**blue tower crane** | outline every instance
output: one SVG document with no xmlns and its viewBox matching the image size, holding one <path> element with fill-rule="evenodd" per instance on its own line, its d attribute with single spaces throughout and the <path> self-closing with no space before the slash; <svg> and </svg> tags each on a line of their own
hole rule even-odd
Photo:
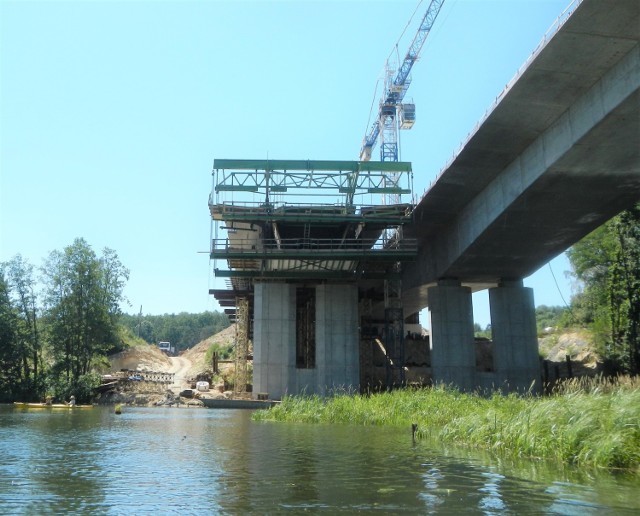
<svg viewBox="0 0 640 516">
<path fill-rule="evenodd" d="M 445 0 L 432 0 L 407 52 L 397 71 L 392 70 L 387 59 L 383 94 L 379 102 L 379 109 L 377 119 L 364 139 L 360 153 L 360 161 L 369 161 L 378 137 L 380 137 L 381 161 L 398 161 L 398 129 L 410 129 L 415 121 L 415 105 L 402 103 L 411 82 L 410 72 L 420 53 L 426 39 Z M 402 304 L 402 283 L 400 279 L 401 263 L 397 262 L 393 265 L 394 278 L 385 279 L 384 284 L 385 325 L 383 332 L 384 350 L 387 358 L 386 363 L 387 376 L 386 380 L 387 388 L 405 384 L 404 365 L 404 316 Z M 382 235 L 383 247 L 392 247 L 402 240 L 402 226 L 395 228 L 386 228 Z M 399 194 L 392 193 L 384 197 L 384 204 L 400 204 Z M 392 171 L 386 179 L 393 183 L 397 181 Z"/>
<path fill-rule="evenodd" d="M 381 161 L 398 161 L 398 144 L 397 129 L 410 129 L 415 122 L 415 104 L 402 104 L 405 95 L 411 83 L 410 71 L 419 57 L 423 45 L 442 7 L 444 0 L 432 0 L 425 14 L 402 63 L 394 74 L 387 60 L 384 89 L 379 104 L 379 109 L 377 118 L 364 138 L 360 153 L 360 161 L 369 161 L 374 147 L 379 136 L 381 140 Z"/>
</svg>

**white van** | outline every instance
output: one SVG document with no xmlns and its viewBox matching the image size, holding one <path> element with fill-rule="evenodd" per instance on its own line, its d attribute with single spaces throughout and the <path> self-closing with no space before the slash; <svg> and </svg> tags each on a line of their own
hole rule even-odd
<svg viewBox="0 0 640 516">
<path fill-rule="evenodd" d="M 158 347 L 160 350 L 168 355 L 173 355 L 175 352 L 175 346 L 172 346 L 170 342 L 166 341 L 162 341 L 158 343 Z"/>
</svg>

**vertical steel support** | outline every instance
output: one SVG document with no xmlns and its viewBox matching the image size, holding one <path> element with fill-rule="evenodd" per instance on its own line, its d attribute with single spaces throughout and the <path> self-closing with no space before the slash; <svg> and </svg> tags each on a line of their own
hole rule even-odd
<svg viewBox="0 0 640 516">
<path fill-rule="evenodd" d="M 385 280 L 385 347 L 387 355 L 386 366 L 386 371 L 387 389 L 405 385 L 405 380 L 404 367 L 405 363 L 404 350 L 404 319 L 401 298 L 400 262 L 395 262 L 393 269 L 393 274 L 399 279 L 391 279 Z"/>
<path fill-rule="evenodd" d="M 359 346 L 360 374 L 360 378 L 361 392 L 368 392 L 373 386 L 373 362 L 372 337 L 374 337 L 372 330 L 372 322 L 373 304 L 371 299 L 367 298 L 362 298 L 358 305 L 358 315 L 360 323 Z"/>
<path fill-rule="evenodd" d="M 235 370 L 234 394 L 241 395 L 246 393 L 247 381 L 247 364 L 248 344 L 249 322 L 249 299 L 246 297 L 236 297 L 236 337 Z"/>
</svg>

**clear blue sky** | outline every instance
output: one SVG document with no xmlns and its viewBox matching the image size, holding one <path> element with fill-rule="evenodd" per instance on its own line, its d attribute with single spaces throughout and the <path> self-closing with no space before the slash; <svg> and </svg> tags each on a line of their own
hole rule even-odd
<svg viewBox="0 0 640 516">
<path fill-rule="evenodd" d="M 114 249 L 132 273 L 125 292 L 130 302 L 125 311 L 157 314 L 220 309 L 207 289 L 224 287 L 224 282 L 213 278 L 208 258 L 210 223 L 207 204 L 213 158 L 357 159 L 376 85 L 386 60 L 419 2 L 415 1 L 90 1 L 0 1 L 0 262 L 20 253 L 37 267 L 49 253 L 83 236 L 98 253 L 104 246 Z M 407 99 L 414 99 L 418 120 L 412 131 L 402 131 L 402 159 L 413 162 L 416 192 L 422 193 L 535 47 L 570 0 L 447 0 L 415 68 Z M 564 304 L 547 266 L 524 282 L 535 289 L 536 304 L 559 305 Z M 563 256 L 551 262 L 565 300 L 570 300 L 569 264 Z M 429 2 L 424 0 L 398 49 L 403 55 Z M 489 321 L 488 310 L 478 302 L 475 319 L 484 326 Z"/>
</svg>

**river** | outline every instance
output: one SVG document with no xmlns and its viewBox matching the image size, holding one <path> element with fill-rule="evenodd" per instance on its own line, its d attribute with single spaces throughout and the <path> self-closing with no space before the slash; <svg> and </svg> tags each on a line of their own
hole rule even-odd
<svg viewBox="0 0 640 516">
<path fill-rule="evenodd" d="M 573 515 L 640 514 L 640 480 L 604 473 L 582 472 L 529 461 L 500 461 L 482 454 L 425 442 L 412 443 L 411 428 L 403 429 L 252 422 L 249 411 L 177 408 L 124 408 L 122 415 L 115 415 L 112 406 L 73 410 L 19 409 L 0 404 L 0 514 L 199 514 L 296 514 L 304 512 L 338 513 L 373 512 L 380 514 L 562 514 Z"/>
</svg>

